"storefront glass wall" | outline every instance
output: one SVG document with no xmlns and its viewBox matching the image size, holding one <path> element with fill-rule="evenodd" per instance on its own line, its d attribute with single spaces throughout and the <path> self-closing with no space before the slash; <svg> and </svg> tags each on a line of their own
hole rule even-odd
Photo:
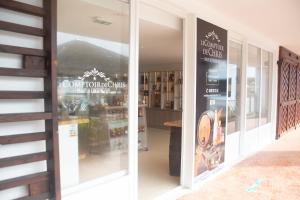
<svg viewBox="0 0 300 200">
<path fill-rule="evenodd" d="M 84 1 L 78 0 L 60 0 L 58 4 L 58 31 L 57 35 L 58 61 L 58 104 L 61 180 L 62 188 L 64 188 L 122 171 L 126 172 L 128 168 L 128 74 L 129 52 L 129 2 L 114 0 L 107 1 L 103 0 L 88 0 Z"/>
<path fill-rule="evenodd" d="M 228 117 L 228 122 L 227 133 L 229 134 L 234 133 L 240 131 L 241 119 L 241 89 L 242 67 L 242 44 L 233 41 L 229 41 L 229 53 L 228 76 L 228 99 L 227 103 Z"/>
<path fill-rule="evenodd" d="M 249 44 L 248 47 L 248 54 L 247 77 L 247 86 L 246 109 L 246 130 L 251 130 L 258 127 L 271 122 L 271 111 L 272 81 L 273 54 L 270 52 Z"/>
<path fill-rule="evenodd" d="M 261 49 L 252 45 L 248 45 L 248 55 L 247 76 L 247 87 L 246 108 L 246 130 L 250 130 L 259 127 L 260 102 L 260 93 L 261 71 Z"/>
<path fill-rule="evenodd" d="M 271 114 L 272 106 L 271 108 L 272 102 L 271 104 L 272 90 L 272 77 L 273 57 L 272 53 L 269 52 L 265 50 L 262 50 L 262 67 L 261 92 L 262 96 L 261 103 L 261 114 L 260 125 L 263 125 L 268 123 L 271 122 Z"/>
</svg>

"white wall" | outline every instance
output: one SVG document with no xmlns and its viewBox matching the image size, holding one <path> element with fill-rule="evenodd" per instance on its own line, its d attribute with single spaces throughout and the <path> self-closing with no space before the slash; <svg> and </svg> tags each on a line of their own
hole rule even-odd
<svg viewBox="0 0 300 200">
<path fill-rule="evenodd" d="M 43 79 L 37 78 L 9 77 L 4 77 L 0 76 L 0 90 L 27 91 L 43 91 Z M 6 113 L 35 112 L 43 112 L 44 108 L 44 104 L 43 100 L 0 100 L 0 114 Z M 39 142 L 34 142 L 6 145 L 0 145 L 0 158 L 4 158 L 8 157 L 45 151 L 45 141 L 37 141 Z M 43 47 L 42 38 L 20 34 L 4 31 L 0 31 L 0 43 L 3 44 L 42 49 Z M 7 135 L 26 133 L 40 132 L 44 131 L 44 121 L 31 121 L 27 122 L 0 123 L 0 136 Z M 8 179 L 24 175 L 40 172 L 46 170 L 46 164 L 45 160 L 40 162 L 37 162 L 10 167 L 0 168 L 0 180 Z M 22 14 L 4 9 L 0 8 L 0 20 L 36 27 L 42 28 L 42 19 L 38 17 Z M 22 57 L 18 55 L 0 53 L 0 67 L 21 68 L 22 61 Z M 26 186 L 0 191 L 0 199 L 2 200 L 18 198 L 27 194 Z M 42 0 L 23 0 L 22 2 L 33 4 L 38 6 L 42 6 Z"/>
</svg>

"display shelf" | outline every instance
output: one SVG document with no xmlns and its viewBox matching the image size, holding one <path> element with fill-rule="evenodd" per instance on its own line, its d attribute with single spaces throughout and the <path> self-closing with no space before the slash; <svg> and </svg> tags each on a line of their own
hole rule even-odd
<svg viewBox="0 0 300 200">
<path fill-rule="evenodd" d="M 140 73 L 140 86 L 139 84 L 140 92 L 140 101 L 147 105 L 147 107 L 152 108 L 156 108 L 174 110 L 182 110 L 182 71 L 159 71 L 155 72 L 146 72 Z"/>
<path fill-rule="evenodd" d="M 102 128 L 102 132 L 106 132 L 106 136 L 102 138 L 108 141 L 110 149 L 122 149 L 127 148 L 128 142 L 128 111 L 127 113 L 128 108 L 125 106 L 106 106 L 104 107 L 99 107 L 98 110 L 94 109 L 94 116 L 97 117 L 97 126 Z M 145 105 L 139 105 L 138 114 L 138 118 L 139 122 L 138 127 L 139 149 L 148 150 L 147 137 L 147 130 Z"/>
</svg>

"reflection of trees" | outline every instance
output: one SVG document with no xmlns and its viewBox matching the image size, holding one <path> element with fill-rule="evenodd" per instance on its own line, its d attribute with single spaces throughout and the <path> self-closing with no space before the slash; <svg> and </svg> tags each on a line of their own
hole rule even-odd
<svg viewBox="0 0 300 200">
<path fill-rule="evenodd" d="M 248 119 L 249 118 L 255 118 L 259 116 L 259 92 L 256 91 L 260 89 L 255 87 L 257 86 L 257 78 L 253 77 L 248 77 L 247 80 L 247 98 L 246 107 L 247 111 L 246 111 Z"/>
</svg>

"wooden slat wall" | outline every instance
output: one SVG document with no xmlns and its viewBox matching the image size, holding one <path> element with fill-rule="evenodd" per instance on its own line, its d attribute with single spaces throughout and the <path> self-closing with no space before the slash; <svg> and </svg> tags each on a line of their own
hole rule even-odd
<svg viewBox="0 0 300 200">
<path fill-rule="evenodd" d="M 33 91 L 0 91 L 0 99 L 44 99 L 44 112 L 28 113 L 18 113 L 0 114 L 0 123 L 13 122 L 41 120 L 45 120 L 45 132 L 31 133 L 0 136 L 0 145 L 11 145 L 35 141 L 46 141 L 46 151 L 30 154 L 22 155 L 0 159 L 0 168 L 2 168 L 36 162 L 43 161 L 47 161 L 47 171 L 0 181 L 0 190 L 4 190 L 21 186 L 27 186 L 28 195 L 18 199 L 53 199 L 60 200 L 60 179 L 59 168 L 57 115 L 56 111 L 57 107 L 56 80 L 56 9 L 57 4 L 56 0 L 43 0 L 43 8 L 11 0 L 0 0 L 0 7 L 11 10 L 35 16 L 43 17 L 43 29 L 8 22 L 0 21 L 0 30 L 13 32 L 41 37 L 43 37 L 43 50 L 20 47 L 18 45 L 14 46 L 0 44 L 0 52 L 16 54 L 23 56 L 23 69 L 14 69 L 3 66 L 0 62 L 0 76 L 29 77 L 37 77 L 44 78 L 44 91 L 39 92 Z"/>
<path fill-rule="evenodd" d="M 277 103 L 278 101 L 277 128 L 277 138 L 278 138 L 289 130 L 297 127 L 300 123 L 300 56 L 287 49 L 281 46 L 279 51 L 278 72 L 278 96 Z"/>
</svg>

